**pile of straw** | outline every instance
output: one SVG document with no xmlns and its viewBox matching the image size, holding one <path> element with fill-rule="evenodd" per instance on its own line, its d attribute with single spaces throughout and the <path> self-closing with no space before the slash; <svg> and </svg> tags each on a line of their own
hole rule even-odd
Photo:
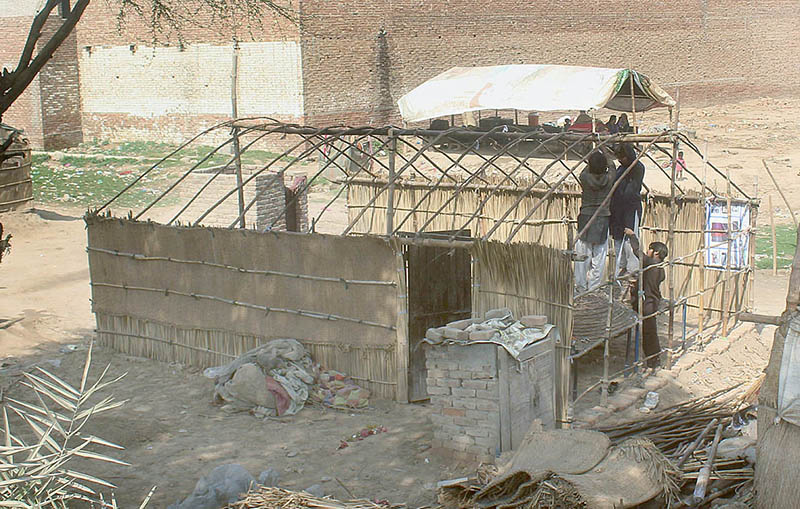
<svg viewBox="0 0 800 509">
<path fill-rule="evenodd" d="M 319 498 L 304 492 L 295 492 L 279 488 L 261 486 L 247 494 L 245 498 L 227 507 L 227 509 L 401 509 L 407 507 L 403 505 L 381 504 L 365 500 L 355 500 L 343 502 L 328 498 Z"/>
</svg>

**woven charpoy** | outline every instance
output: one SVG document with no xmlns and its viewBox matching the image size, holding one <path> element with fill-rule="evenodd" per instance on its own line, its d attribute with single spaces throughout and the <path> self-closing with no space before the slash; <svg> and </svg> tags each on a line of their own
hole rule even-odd
<svg viewBox="0 0 800 509">
<path fill-rule="evenodd" d="M 599 289 L 579 297 L 574 301 L 573 324 L 572 331 L 576 347 L 579 351 L 592 346 L 598 340 L 605 338 L 609 304 L 608 289 Z M 636 323 L 637 315 L 630 306 L 621 301 L 622 292 L 618 289 L 614 293 L 612 304 L 611 337 L 616 337 L 626 332 Z"/>
</svg>

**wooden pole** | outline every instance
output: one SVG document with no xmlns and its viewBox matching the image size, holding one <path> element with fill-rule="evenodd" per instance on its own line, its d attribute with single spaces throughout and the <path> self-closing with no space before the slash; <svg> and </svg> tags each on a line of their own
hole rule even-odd
<svg viewBox="0 0 800 509">
<path fill-rule="evenodd" d="M 608 287 L 609 292 L 608 299 L 608 307 L 603 356 L 603 377 L 602 386 L 601 405 L 608 405 L 609 363 L 610 354 L 609 349 L 611 335 L 611 329 L 613 306 L 613 285 L 609 284 Z"/>
<path fill-rule="evenodd" d="M 678 138 L 674 136 L 671 170 L 670 201 L 670 218 L 667 244 L 670 256 L 668 266 L 668 287 L 670 304 L 669 311 L 668 336 L 667 348 L 668 348 L 666 365 L 668 370 L 672 365 L 674 334 L 675 303 L 674 280 L 675 276 L 674 263 L 674 245 L 676 213 L 676 187 L 675 183 L 677 163 L 676 161 L 678 148 Z"/>
<path fill-rule="evenodd" d="M 777 251 L 776 232 L 774 220 L 774 212 L 771 194 L 768 197 L 768 203 L 770 220 L 771 232 L 772 247 L 773 261 L 773 268 L 772 272 L 773 276 L 777 276 Z"/>
<path fill-rule="evenodd" d="M 707 234 L 706 229 L 706 196 L 707 156 L 708 148 L 706 142 L 706 149 L 703 155 L 703 177 L 701 185 L 702 213 L 703 215 L 701 223 L 701 255 L 699 269 L 701 284 L 700 283 L 701 292 L 699 296 L 698 315 L 698 336 L 702 336 L 705 320 L 705 300 L 706 278 L 705 263 L 707 254 L 706 237 Z"/>
<path fill-rule="evenodd" d="M 632 124 L 634 133 L 638 133 L 637 124 L 637 119 L 635 103 L 635 95 L 634 76 L 634 72 L 632 68 L 629 68 L 629 78 L 630 84 L 631 102 Z"/>
<path fill-rule="evenodd" d="M 762 159 L 762 163 L 785 204 L 790 213 L 794 223 L 795 228 L 799 227 L 798 226 L 798 221 L 786 197 L 781 188 L 778 184 L 775 178 L 764 159 Z"/>
<path fill-rule="evenodd" d="M 244 193 L 243 186 L 241 156 L 241 151 L 239 137 L 239 128 L 234 126 L 232 130 L 233 142 L 232 146 L 233 148 L 234 162 L 236 174 L 239 216 L 240 220 L 239 222 L 240 228 L 245 229 Z M 235 121 L 238 117 L 238 60 L 239 48 L 238 41 L 234 39 L 232 62 L 231 87 L 231 97 L 232 117 Z"/>
<path fill-rule="evenodd" d="M 748 242 L 747 265 L 749 268 L 749 283 L 748 287 L 749 295 L 748 307 L 751 312 L 755 310 L 755 286 L 756 268 L 755 264 L 756 244 L 756 235 L 758 223 L 758 216 L 760 201 L 752 201 L 748 204 L 750 211 L 750 216 L 748 237 L 749 243 Z M 754 187 L 754 200 L 758 200 L 758 177 L 756 176 Z M 743 291 L 742 300 L 745 296 Z"/>
<path fill-rule="evenodd" d="M 723 314 L 722 335 L 727 336 L 729 324 L 728 324 L 730 316 L 729 307 L 731 285 L 729 284 L 728 280 L 730 276 L 731 260 L 731 250 L 732 252 L 731 237 L 732 222 L 731 213 L 731 196 L 730 171 L 728 168 L 726 176 L 727 185 L 726 192 L 727 223 L 726 240 L 726 255 L 725 278 L 723 284 Z"/>
<path fill-rule="evenodd" d="M 389 130 L 390 141 L 388 155 L 389 155 L 388 166 L 388 174 L 389 184 L 387 201 L 386 220 L 386 231 L 388 236 L 392 236 L 394 232 L 394 216 L 395 182 L 396 178 L 395 169 L 397 145 L 397 138 L 392 129 Z"/>
<path fill-rule="evenodd" d="M 410 357 L 408 320 L 409 316 L 408 287 L 407 283 L 404 251 L 403 247 L 398 241 L 393 245 L 395 253 L 397 292 L 396 296 L 397 306 L 396 337 L 397 344 L 396 357 L 396 389 L 395 400 L 402 403 L 408 403 L 409 393 L 408 387 L 409 375 L 409 361 Z"/>
<path fill-rule="evenodd" d="M 722 433 L 723 426 L 721 423 L 717 425 L 717 429 L 705 463 L 698 474 L 697 481 L 693 494 L 693 500 L 695 504 L 701 502 L 705 497 L 711 472 Z"/>
<path fill-rule="evenodd" d="M 718 418 L 713 418 L 706 426 L 701 432 L 696 439 L 686 450 L 681 456 L 678 461 L 676 465 L 679 469 L 681 468 L 691 455 L 700 445 L 706 436 L 710 431 L 718 422 Z"/>
</svg>

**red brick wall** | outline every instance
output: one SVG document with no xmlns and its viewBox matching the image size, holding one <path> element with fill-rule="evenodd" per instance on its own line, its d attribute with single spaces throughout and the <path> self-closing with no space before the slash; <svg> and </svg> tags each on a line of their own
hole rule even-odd
<svg viewBox="0 0 800 509">
<path fill-rule="evenodd" d="M 63 43 L 25 91 L 4 116 L 3 121 L 10 126 L 24 129 L 33 148 L 58 149 L 79 144 L 82 140 L 79 81 L 77 57 L 77 37 L 74 31 Z M 12 69 L 16 67 L 27 37 L 33 18 L 32 16 L 15 16 L 13 17 L 0 17 L 0 39 L 3 43 L 0 47 L 0 65 Z M 39 46 L 48 40 L 62 24 L 56 9 L 43 27 Z"/>
<path fill-rule="evenodd" d="M 682 105 L 735 100 L 754 96 L 796 93 L 800 79 L 800 40 L 795 31 L 800 22 L 800 4 L 794 0 L 739 1 L 727 0 L 675 0 L 668 2 L 653 0 L 566 1 L 556 0 L 491 2 L 472 0 L 457 2 L 428 2 L 401 0 L 364 2 L 352 0 L 339 1 L 302 0 L 303 13 L 310 14 L 302 41 L 306 120 L 311 126 L 342 122 L 349 124 L 397 122 L 395 103 L 407 91 L 451 66 L 488 65 L 507 63 L 535 63 L 637 68 L 661 83 L 744 77 L 745 81 L 714 82 L 680 87 Z M 668 93 L 675 94 L 675 86 L 667 86 Z M 380 28 L 386 29 L 386 37 L 379 37 Z"/>
<path fill-rule="evenodd" d="M 79 74 L 77 55 L 77 35 L 74 30 L 63 42 L 50 60 L 43 68 L 38 76 L 40 86 L 43 147 L 48 150 L 56 150 L 80 144 L 83 140 L 81 117 L 81 108 Z M 62 24 L 56 9 L 47 21 L 42 31 L 42 41 L 47 41 Z"/>
<path fill-rule="evenodd" d="M 42 146 L 41 109 L 40 105 L 39 78 L 37 77 L 3 116 L 3 122 L 13 127 L 24 130 L 32 146 L 36 148 Z M 0 66 L 12 70 L 16 68 L 33 18 L 29 16 L 18 16 L 8 17 L 2 16 L 0 22 Z"/>
</svg>

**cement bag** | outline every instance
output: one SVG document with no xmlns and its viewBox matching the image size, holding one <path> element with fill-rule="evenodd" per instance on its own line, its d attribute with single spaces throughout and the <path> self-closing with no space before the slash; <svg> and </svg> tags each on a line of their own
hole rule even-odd
<svg viewBox="0 0 800 509">
<path fill-rule="evenodd" d="M 789 324 L 788 332 L 785 340 L 779 377 L 778 398 L 778 418 L 782 419 L 797 426 L 800 426 L 800 315 L 795 315 Z"/>
</svg>

